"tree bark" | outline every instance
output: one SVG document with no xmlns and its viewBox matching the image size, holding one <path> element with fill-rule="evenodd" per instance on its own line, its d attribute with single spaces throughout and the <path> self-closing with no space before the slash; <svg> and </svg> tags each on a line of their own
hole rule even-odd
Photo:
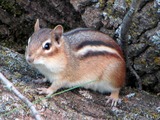
<svg viewBox="0 0 160 120">
<path fill-rule="evenodd" d="M 38 18 L 40 19 L 41 27 L 47 27 L 54 28 L 54 26 L 58 24 L 62 24 L 66 30 L 77 27 L 81 27 L 85 26 L 85 25 L 81 18 L 80 13 L 75 11 L 75 10 L 70 3 L 69 0 L 60 1 L 58 0 L 44 0 L 46 1 L 40 0 L 1 0 L 0 3 L 0 28 L 1 26 L 0 33 L 1 45 L 8 46 L 9 48 L 13 48 L 17 51 L 23 53 L 24 53 L 26 43 L 27 43 L 28 38 L 33 32 L 33 27 L 35 23 Z"/>
<path fill-rule="evenodd" d="M 99 30 L 107 34 L 116 39 L 118 37 L 115 35 L 117 28 L 121 25 L 125 15 L 129 9 L 131 3 L 123 0 L 114 0 L 116 1 L 108 0 L 109 1 L 104 0 L 100 1 L 96 0 L 63 0 L 65 1 L 51 0 L 42 1 L 30 0 L 32 1 L 26 0 L 21 1 L 19 0 L 15 1 L 5 0 L 1 0 L 0 3 L 0 33 L 1 45 L 14 49 L 20 53 L 24 53 L 25 47 L 27 43 L 27 40 L 33 32 L 33 27 L 36 20 L 38 18 L 40 19 L 41 27 L 47 27 L 52 28 L 58 24 L 62 24 L 67 31 L 73 28 L 86 26 L 92 28 Z M 123 48 L 123 51 L 128 51 L 128 55 L 126 56 L 130 65 L 140 78 L 142 82 L 142 89 L 153 92 L 158 93 L 160 92 L 160 70 L 160 41 L 159 43 L 160 35 L 160 21 L 159 23 L 160 15 L 157 13 L 159 5 L 155 3 L 156 1 L 140 0 L 137 4 L 137 9 L 130 24 L 131 24 L 125 39 L 127 43 L 127 49 Z M 128 84 L 134 86 L 138 86 L 138 80 L 132 80 L 137 78 L 131 73 L 128 69 L 127 82 Z M 122 3 L 117 6 L 117 2 Z"/>
<path fill-rule="evenodd" d="M 40 85 L 32 86 L 32 80 L 37 79 L 42 77 L 39 73 L 25 63 L 24 59 L 24 55 L 20 55 L 14 52 L 11 53 L 9 49 L 1 47 L 6 46 L 20 53 L 24 54 L 25 47 L 27 43 L 27 40 L 33 32 L 34 23 L 38 17 L 40 19 L 41 27 L 45 27 L 54 28 L 55 25 L 62 24 L 66 31 L 78 27 L 87 27 L 99 30 L 111 36 L 116 40 L 117 36 L 115 35 L 116 31 L 121 24 L 131 4 L 128 0 L 126 2 L 123 0 L 65 0 L 61 1 L 57 0 L 48 0 L 44 1 L 40 0 L 0 0 L 0 67 L 0 71 L 2 71 L 11 79 L 16 78 L 21 84 L 23 79 L 31 91 L 28 90 L 26 94 L 33 94 L 28 96 L 32 99 L 36 99 L 34 97 L 38 98 L 32 90 Z M 160 24 L 159 3 L 153 0 L 138 0 L 138 6 L 130 24 L 129 29 L 125 38 L 127 42 L 127 48 L 122 49 L 128 52 L 127 58 L 130 65 L 140 78 L 143 90 L 151 92 L 158 95 L 160 94 L 160 55 Z M 122 96 L 133 92 L 137 95 L 132 98 L 122 97 L 124 102 L 119 107 L 120 116 L 111 109 L 104 104 L 105 102 L 104 95 L 91 91 L 80 89 L 58 96 L 50 100 L 49 101 L 51 109 L 45 109 L 45 114 L 49 114 L 53 117 L 67 115 L 63 118 L 81 118 L 85 117 L 91 119 L 107 119 L 109 115 L 111 119 L 122 118 L 129 118 L 135 116 L 138 112 L 138 119 L 159 119 L 160 118 L 150 114 L 148 118 L 144 111 L 151 110 L 150 113 L 157 113 L 159 104 L 159 98 L 155 96 L 149 95 L 142 91 L 138 91 L 133 89 L 125 88 L 122 92 Z M 128 68 L 127 70 L 127 86 L 136 87 L 138 86 L 138 81 Z M 140 111 L 136 112 L 136 111 L 133 106 L 130 111 L 128 108 L 135 105 Z M 91 95 L 93 99 L 85 98 L 84 93 L 85 90 L 85 95 Z M 142 104 L 140 103 L 147 99 L 153 102 L 146 101 Z M 148 104 L 152 106 L 152 108 L 147 108 Z M 2 92 L 2 96 L 6 94 L 6 92 Z M 118 1 L 122 3 L 117 6 Z M 129 115 L 127 117 L 123 114 Z M 42 103 L 46 106 L 45 102 Z M 68 113 L 70 117 L 67 117 Z M 48 116 L 47 119 L 51 119 Z M 1 88 L 5 89 L 0 85 Z M 0 110 L 0 112 L 4 110 Z M 25 117 L 27 117 L 27 113 Z"/>
<path fill-rule="evenodd" d="M 160 113 L 159 103 L 160 99 L 159 96 L 153 95 L 144 91 L 140 91 L 132 88 L 126 87 L 121 90 L 120 97 L 123 100 L 115 107 L 111 107 L 110 104 L 106 104 L 107 99 L 105 99 L 106 95 L 110 94 L 102 94 L 98 92 L 80 88 L 70 90 L 62 89 L 58 91 L 54 97 L 47 99 L 43 98 L 46 96 L 36 94 L 35 89 L 41 87 L 47 87 L 50 85 L 46 83 L 42 84 L 37 84 L 32 81 L 42 78 L 43 77 L 39 74 L 25 62 L 24 56 L 8 49 L 0 46 L 0 70 L 13 84 L 17 89 L 33 103 L 43 119 L 48 120 L 53 120 L 51 119 L 57 120 L 66 119 L 64 120 L 77 119 L 97 120 L 101 120 L 112 119 L 110 120 L 121 119 L 119 120 L 128 119 L 126 120 L 134 119 L 145 120 L 150 119 L 159 120 L 160 116 L 159 111 Z M 29 109 L 26 109 L 26 107 L 22 107 L 24 105 L 15 95 L 8 92 L 4 86 L 0 83 L 0 119 L 11 120 L 16 119 L 25 120 L 29 120 L 33 119 Z M 19 108 L 24 108 L 20 110 Z"/>
</svg>

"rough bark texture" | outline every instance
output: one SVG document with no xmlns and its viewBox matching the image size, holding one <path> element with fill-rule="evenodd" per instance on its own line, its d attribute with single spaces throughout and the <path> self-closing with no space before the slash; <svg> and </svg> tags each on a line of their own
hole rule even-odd
<svg viewBox="0 0 160 120">
<path fill-rule="evenodd" d="M 14 1 L 8 0 L 1 0 L 0 3 L 0 33 L 1 45 L 14 49 L 20 53 L 24 53 L 25 47 L 28 38 L 33 32 L 33 25 L 36 19 L 40 17 L 40 22 L 42 27 L 48 27 L 52 28 L 58 24 L 62 24 L 66 31 L 72 28 L 80 27 L 84 26 L 92 28 L 97 29 L 115 38 L 115 31 L 122 22 L 124 16 L 129 8 L 130 2 L 128 1 L 124 4 L 123 0 L 119 0 L 120 4 L 117 6 L 117 1 L 109 0 L 108 1 L 104 0 L 67 0 L 63 1 L 53 0 L 40 1 L 32 0 L 31 1 L 27 0 L 18 0 Z M 129 45 L 127 50 L 129 54 L 128 57 L 133 67 L 141 78 L 142 79 L 143 89 L 153 92 L 158 93 L 160 92 L 160 70 L 159 72 L 160 66 L 160 21 L 159 23 L 160 16 L 157 12 L 157 8 L 154 7 L 154 1 L 146 1 L 142 0 L 137 2 L 138 8 L 132 20 L 127 40 Z M 132 84 L 132 86 L 137 86 L 137 82 L 132 74 L 128 70 L 128 76 L 127 80 L 129 84 Z"/>
<path fill-rule="evenodd" d="M 81 18 L 79 13 L 75 11 L 71 4 L 70 5 L 69 0 L 62 1 L 56 0 L 45 0 L 47 1 L 40 0 L 42 1 L 36 0 L 1 0 L 0 3 L 0 34 L 1 44 L 8 47 L 13 48 L 20 52 L 24 53 L 24 49 L 27 42 L 28 38 L 33 32 L 33 27 L 36 19 L 38 18 L 40 19 L 41 27 L 49 27 L 51 28 L 58 24 L 62 24 L 63 25 L 65 29 L 69 29 L 77 27 L 84 26 L 84 24 Z"/>
<path fill-rule="evenodd" d="M 120 94 L 122 101 L 117 107 L 110 107 L 110 104 L 107 105 L 106 102 L 107 100 L 105 98 L 106 94 L 102 94 L 93 91 L 80 88 L 64 93 L 60 94 L 49 99 L 45 99 L 35 104 L 36 108 L 41 114 L 42 117 L 46 120 L 78 120 L 109 120 L 109 119 L 113 120 L 122 119 L 129 120 L 133 119 L 142 120 L 160 120 L 160 96 L 152 95 L 144 91 L 141 91 L 127 87 L 122 89 Z M 45 97 L 42 95 L 36 95 L 35 89 L 39 87 L 48 87 L 50 84 L 37 84 L 32 81 L 43 77 L 39 74 L 25 62 L 24 56 L 17 53 L 8 49 L 9 48 L 0 47 L 0 70 L 14 85 L 17 89 L 33 103 L 38 99 Z M 21 108 L 24 104 L 13 94 L 6 90 L 6 88 L 0 83 L 0 120 L 11 120 L 15 119 L 26 120 L 31 120 L 33 119 L 28 108 Z M 17 110 L 13 111 L 14 107 Z M 58 91 L 62 91 L 62 89 Z"/>
<path fill-rule="evenodd" d="M 18 52 L 24 54 L 25 47 L 27 43 L 27 40 L 32 33 L 34 24 L 38 17 L 40 20 L 41 27 L 48 27 L 52 28 L 58 24 L 62 24 L 66 31 L 73 28 L 80 27 L 84 27 L 84 26 L 96 29 L 110 35 L 111 37 L 116 38 L 115 31 L 121 23 L 130 5 L 130 0 L 126 0 L 126 4 L 121 0 L 119 5 L 117 5 L 117 0 L 107 0 L 65 0 L 61 1 L 57 0 L 0 0 L 0 70 L 2 72 L 15 84 L 17 84 L 17 87 L 33 101 L 39 97 L 32 91 L 39 86 L 32 83 L 33 79 L 37 79 L 43 77 L 37 72 L 36 72 L 26 64 L 22 55 L 12 52 L 8 49 L 1 46 L 6 46 L 13 49 Z M 119 118 L 122 119 L 160 119 L 159 112 L 160 100 L 159 96 L 153 96 L 145 92 L 127 88 L 122 89 L 123 103 L 113 110 L 105 104 L 105 99 L 104 95 L 95 92 L 82 89 L 74 90 L 70 92 L 57 96 L 46 102 L 45 101 L 36 105 L 42 109 L 48 120 L 51 117 L 66 119 L 110 119 L 108 118 L 115 119 Z M 157 13 L 157 9 L 154 4 L 154 0 L 139 0 L 137 12 L 135 13 L 129 30 L 127 35 L 128 49 L 124 51 L 128 51 L 129 55 L 127 56 L 134 69 L 140 77 L 142 81 L 143 90 L 145 90 L 159 95 L 160 91 L 160 14 Z M 20 106 L 19 101 L 16 97 L 11 95 L 0 85 L 0 94 L 2 95 L 0 101 L 0 114 L 9 111 L 10 108 Z M 21 118 L 25 116 L 25 119 L 30 118 L 30 114 L 26 113 L 26 109 L 24 109 L 15 113 L 10 116 L 6 116 L 10 119 L 18 117 Z M 127 81 L 128 85 L 137 86 L 137 82 L 134 76 L 128 70 Z M 135 96 L 128 99 L 126 95 L 130 93 L 135 93 Z M 9 99 L 10 106 L 7 107 Z M 87 97 L 92 95 L 91 99 Z M 14 101 L 15 98 L 18 101 Z"/>
</svg>

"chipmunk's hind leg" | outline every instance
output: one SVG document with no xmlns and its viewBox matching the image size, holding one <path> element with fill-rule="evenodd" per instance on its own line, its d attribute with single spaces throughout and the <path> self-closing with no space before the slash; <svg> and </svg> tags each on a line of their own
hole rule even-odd
<svg viewBox="0 0 160 120">
<path fill-rule="evenodd" d="M 107 103 L 107 104 L 111 102 L 111 106 L 117 106 L 117 103 L 120 101 L 119 96 L 119 90 L 118 90 L 111 92 L 110 96 L 106 96 L 106 99 L 108 99 L 106 103 Z"/>
<path fill-rule="evenodd" d="M 111 95 L 106 97 L 108 99 L 107 102 L 108 104 L 111 100 L 111 106 L 116 106 L 119 100 L 120 100 L 119 98 L 119 94 L 120 90 L 123 86 L 125 81 L 125 66 L 123 62 L 121 61 L 113 61 L 117 59 L 112 59 L 112 63 L 111 61 L 109 65 L 108 63 L 108 66 L 107 66 L 103 75 L 103 80 L 106 81 L 106 88 L 109 88 L 109 92 L 111 92 Z"/>
</svg>

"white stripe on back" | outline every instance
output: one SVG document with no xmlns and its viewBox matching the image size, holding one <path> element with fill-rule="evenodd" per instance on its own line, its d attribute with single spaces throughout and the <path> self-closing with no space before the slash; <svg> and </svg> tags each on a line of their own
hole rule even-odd
<svg viewBox="0 0 160 120">
<path fill-rule="evenodd" d="M 118 55 L 120 57 L 121 57 L 118 52 L 114 49 L 106 46 L 101 46 L 103 45 L 99 46 L 93 46 L 87 45 L 89 46 L 86 46 L 77 51 L 77 55 L 80 56 L 82 56 L 86 54 L 90 51 L 95 52 L 105 52 L 103 51 L 110 53 Z"/>
</svg>

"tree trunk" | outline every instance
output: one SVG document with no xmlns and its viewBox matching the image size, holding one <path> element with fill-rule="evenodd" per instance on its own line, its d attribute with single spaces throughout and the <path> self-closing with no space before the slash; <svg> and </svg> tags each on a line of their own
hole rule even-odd
<svg viewBox="0 0 160 120">
<path fill-rule="evenodd" d="M 20 83 L 24 83 L 19 79 L 25 80 L 25 82 L 31 83 L 33 79 L 37 79 L 40 75 L 27 65 L 21 55 L 22 59 L 15 59 L 18 53 L 11 53 L 7 58 L 9 49 L 1 47 L 4 46 L 13 49 L 18 52 L 24 54 L 28 39 L 33 32 L 34 24 L 37 18 L 39 18 L 41 27 L 55 28 L 53 27 L 58 24 L 64 25 L 65 31 L 78 27 L 87 27 L 99 30 L 111 36 L 116 40 L 117 38 L 116 31 L 121 24 L 126 14 L 130 7 L 131 3 L 129 0 L 125 1 L 121 0 L 62 0 L 64 1 L 55 0 L 0 0 L 0 53 L 0 71 L 7 71 L 7 76 L 20 81 Z M 153 0 L 138 0 L 137 7 L 131 21 L 126 37 L 127 49 L 123 49 L 123 51 L 127 51 L 128 55 L 127 57 L 130 65 L 140 78 L 143 90 L 151 92 L 158 95 L 160 94 L 160 15 L 158 12 L 159 3 Z M 157 119 L 160 118 L 150 114 L 148 118 L 146 116 L 145 111 L 150 110 L 149 112 L 158 114 L 156 110 L 157 110 L 159 98 L 155 96 L 149 95 L 142 91 L 139 94 L 139 91 L 127 88 L 122 89 L 122 95 L 132 93 L 136 93 L 135 99 L 129 99 L 131 103 L 128 102 L 128 98 L 124 97 L 123 98 L 124 103 L 119 106 L 118 113 L 108 107 L 106 108 L 104 95 L 91 91 L 80 89 L 60 95 L 52 99 L 49 103 L 51 104 L 50 109 L 46 109 L 45 114 L 48 114 L 53 117 L 67 119 L 83 119 L 83 117 L 87 119 L 110 119 L 124 118 L 128 118 L 138 115 L 138 119 Z M 134 75 L 128 68 L 127 71 L 127 86 L 137 87 L 139 83 Z M 27 84 L 31 91 L 32 95 L 31 95 L 34 100 L 33 94 L 35 94 L 32 90 L 39 86 L 32 86 L 31 84 Z M 92 99 L 86 97 L 84 94 L 88 94 L 92 96 Z M 134 105 L 141 111 L 136 112 Z M 151 109 L 146 105 L 154 105 Z M 153 101 L 150 103 L 146 98 Z M 157 106 L 152 104 L 157 102 Z M 4 91 L 2 95 L 7 94 Z M 144 103 L 140 103 L 144 100 L 146 100 Z M 126 113 L 129 116 L 125 116 Z M 50 120 L 50 117 L 46 118 Z M 50 102 L 53 100 L 54 103 Z M 0 88 L 2 88 L 1 84 Z"/>
<path fill-rule="evenodd" d="M 28 38 L 33 32 L 33 27 L 35 23 L 36 19 L 40 18 L 41 27 L 48 27 L 52 28 L 56 25 L 58 24 L 62 24 L 66 30 L 77 27 L 81 27 L 85 26 L 84 22 L 82 20 L 79 12 L 78 11 L 77 13 L 68 0 L 61 1 L 57 0 L 45 0 L 47 1 L 39 0 L 0 0 L 0 33 L 1 45 L 8 46 L 9 48 L 13 48 L 17 51 L 23 53 L 24 53 L 25 47 L 27 43 L 28 39 Z"/>
</svg>

